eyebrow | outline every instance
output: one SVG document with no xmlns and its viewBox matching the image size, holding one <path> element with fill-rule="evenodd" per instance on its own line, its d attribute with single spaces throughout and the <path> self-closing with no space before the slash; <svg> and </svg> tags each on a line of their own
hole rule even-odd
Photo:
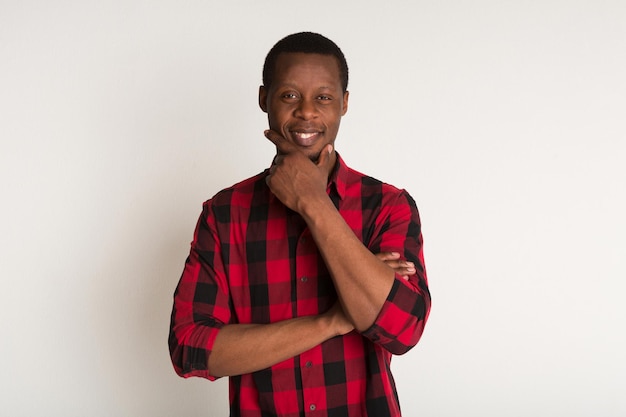
<svg viewBox="0 0 626 417">
<path fill-rule="evenodd" d="M 299 88 L 296 84 L 290 83 L 285 83 L 283 84 L 278 84 L 277 83 L 276 88 L 288 88 L 299 89 Z M 326 85 L 325 85 L 318 87 L 317 90 L 336 90 L 337 88 Z M 341 87 L 340 87 L 337 89 L 341 89 Z"/>
</svg>

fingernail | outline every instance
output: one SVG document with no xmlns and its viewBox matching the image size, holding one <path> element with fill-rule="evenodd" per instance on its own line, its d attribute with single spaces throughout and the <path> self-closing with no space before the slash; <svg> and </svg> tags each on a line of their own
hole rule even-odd
<svg viewBox="0 0 626 417">
<path fill-rule="evenodd" d="M 333 149 L 333 147 L 331 144 L 328 150 L 329 155 L 332 151 Z"/>
</svg>

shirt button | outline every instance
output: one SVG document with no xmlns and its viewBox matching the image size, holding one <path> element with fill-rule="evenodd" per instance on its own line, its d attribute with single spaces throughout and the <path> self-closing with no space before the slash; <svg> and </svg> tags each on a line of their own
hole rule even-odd
<svg viewBox="0 0 626 417">
<path fill-rule="evenodd" d="M 311 361 L 307 361 L 305 364 L 306 367 L 309 368 L 312 366 L 312 362 Z"/>
<path fill-rule="evenodd" d="M 306 276 L 302 276 L 304 277 L 301 277 L 301 282 L 302 282 L 304 283 L 308 281 L 308 278 Z"/>
<path fill-rule="evenodd" d="M 309 408 L 311 411 L 315 411 L 316 410 L 316 406 L 315 404 L 311 404 L 309 407 Z"/>
</svg>

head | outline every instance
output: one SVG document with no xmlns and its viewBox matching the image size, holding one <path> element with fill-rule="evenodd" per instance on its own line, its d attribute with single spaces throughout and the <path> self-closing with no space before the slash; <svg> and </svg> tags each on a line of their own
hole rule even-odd
<svg viewBox="0 0 626 417">
<path fill-rule="evenodd" d="M 259 104 L 262 110 L 268 114 L 269 127 L 296 145 L 313 160 L 317 159 L 321 150 L 329 143 L 334 145 L 341 118 L 347 112 L 348 96 L 347 86 L 348 80 L 348 71 L 345 57 L 336 44 L 319 34 L 305 32 L 288 36 L 277 43 L 268 53 L 263 70 L 263 84 L 259 90 Z"/>
<path fill-rule="evenodd" d="M 342 88 L 344 93 L 347 91 L 348 83 L 348 67 L 346 59 L 340 48 L 331 40 L 319 34 L 310 32 L 301 32 L 287 36 L 276 43 L 271 49 L 266 57 L 263 69 L 263 84 L 266 88 L 270 88 L 274 75 L 278 56 L 283 53 L 299 53 L 316 54 L 334 56 L 337 60 Z"/>
</svg>

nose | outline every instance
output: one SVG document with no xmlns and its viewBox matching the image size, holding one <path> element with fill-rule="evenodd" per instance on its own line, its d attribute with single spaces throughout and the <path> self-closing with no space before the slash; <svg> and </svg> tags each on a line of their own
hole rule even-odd
<svg viewBox="0 0 626 417">
<path fill-rule="evenodd" d="M 301 99 L 294 111 L 294 116 L 300 118 L 304 120 L 309 120 L 315 118 L 317 115 L 317 109 L 316 104 L 313 100 Z"/>
</svg>

